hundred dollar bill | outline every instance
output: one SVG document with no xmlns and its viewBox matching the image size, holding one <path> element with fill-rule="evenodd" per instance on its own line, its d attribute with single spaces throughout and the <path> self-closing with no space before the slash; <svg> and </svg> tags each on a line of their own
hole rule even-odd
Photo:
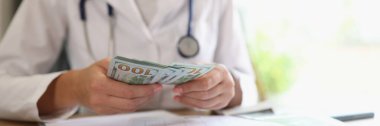
<svg viewBox="0 0 380 126">
<path fill-rule="evenodd" d="M 210 64 L 211 65 L 198 65 L 178 63 L 170 65 L 164 65 L 147 61 L 143 61 L 131 59 L 118 56 L 113 58 L 110 64 L 107 72 L 107 76 L 116 80 L 124 82 L 128 84 L 151 84 L 155 83 L 168 84 L 181 84 L 190 81 L 199 77 L 205 74 L 213 69 L 214 65 Z"/>
<path fill-rule="evenodd" d="M 132 59 L 130 59 L 122 57 L 116 57 L 114 58 L 113 58 L 109 66 L 107 74 L 110 77 L 116 80 L 124 82 L 130 84 L 149 84 L 158 82 L 161 79 L 160 76 L 164 70 L 168 67 L 166 66 L 154 63 L 144 61 L 140 61 Z"/>
<path fill-rule="evenodd" d="M 188 64 L 176 63 L 170 66 L 178 67 L 185 70 L 185 74 L 184 74 L 173 80 L 168 82 L 170 84 L 177 84 L 184 83 L 197 78 L 207 73 L 213 69 L 215 65 L 211 64 L 203 65 L 198 65 Z"/>
<path fill-rule="evenodd" d="M 168 66 L 170 67 L 166 69 L 169 69 L 165 72 L 164 73 L 164 74 L 159 82 L 159 83 L 164 84 L 168 84 L 168 82 L 172 80 L 177 78 L 178 76 L 182 75 L 185 71 L 183 69 L 177 68 L 170 66 Z"/>
</svg>

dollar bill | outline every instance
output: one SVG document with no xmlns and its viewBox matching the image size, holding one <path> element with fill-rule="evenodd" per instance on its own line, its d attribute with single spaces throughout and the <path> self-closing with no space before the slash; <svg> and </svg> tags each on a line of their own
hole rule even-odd
<svg viewBox="0 0 380 126">
<path fill-rule="evenodd" d="M 211 64 L 207 65 L 197 65 L 189 64 L 178 63 L 171 65 L 175 67 L 180 67 L 185 70 L 185 74 L 184 74 L 173 80 L 168 82 L 170 84 L 178 84 L 187 82 L 197 78 L 207 73 L 213 69 L 215 65 Z"/>
<path fill-rule="evenodd" d="M 161 78 L 161 81 L 160 79 L 159 83 L 166 84 L 172 80 L 177 78 L 177 77 L 182 75 L 185 71 L 182 69 L 177 68 L 170 66 L 168 66 L 170 67 L 166 69 L 170 70 L 170 73 L 165 72 L 167 73 L 163 73 L 168 76 L 165 78 L 166 77 Z"/>
<path fill-rule="evenodd" d="M 114 58 L 113 58 L 108 68 L 108 70 L 107 75 L 112 78 L 119 81 L 125 82 L 129 84 L 149 84 L 158 82 L 161 78 L 160 76 L 164 70 L 168 67 L 166 66 L 149 62 L 142 61 L 120 57 L 116 57 Z"/>
<path fill-rule="evenodd" d="M 177 63 L 169 65 L 165 65 L 152 62 L 133 59 L 118 56 L 113 58 L 108 67 L 107 76 L 118 81 L 124 82 L 128 84 L 152 84 L 156 83 L 167 84 L 182 84 L 197 78 L 207 73 L 212 70 L 214 66 L 213 64 L 205 65 L 197 65 L 191 64 Z"/>
</svg>

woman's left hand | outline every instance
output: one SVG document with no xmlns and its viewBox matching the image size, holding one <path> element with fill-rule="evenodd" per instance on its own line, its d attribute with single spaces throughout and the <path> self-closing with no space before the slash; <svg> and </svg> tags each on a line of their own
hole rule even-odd
<svg viewBox="0 0 380 126">
<path fill-rule="evenodd" d="M 213 70 L 209 72 L 201 77 L 180 85 L 174 86 L 176 87 L 172 90 L 178 95 L 174 97 L 175 101 L 179 102 L 188 106 L 203 109 L 218 110 L 227 107 L 235 96 L 235 89 L 236 85 L 234 80 L 232 76 L 226 67 L 222 65 L 216 65 Z M 240 86 L 237 87 L 240 88 Z"/>
</svg>

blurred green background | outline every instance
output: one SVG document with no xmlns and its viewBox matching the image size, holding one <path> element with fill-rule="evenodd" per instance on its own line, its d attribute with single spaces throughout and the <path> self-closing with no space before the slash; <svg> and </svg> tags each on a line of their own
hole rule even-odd
<svg viewBox="0 0 380 126">
<path fill-rule="evenodd" d="M 297 109 L 312 110 L 314 113 L 323 112 L 334 109 L 335 110 L 346 109 L 350 110 L 357 109 L 376 109 L 380 104 L 379 100 L 373 100 L 380 98 L 380 81 L 377 76 L 380 75 L 380 14 L 380 1 L 376 0 L 239 0 L 238 3 L 239 10 L 248 46 L 255 70 L 259 88 L 262 89 L 262 98 L 279 100 L 282 105 L 288 105 Z"/>
</svg>

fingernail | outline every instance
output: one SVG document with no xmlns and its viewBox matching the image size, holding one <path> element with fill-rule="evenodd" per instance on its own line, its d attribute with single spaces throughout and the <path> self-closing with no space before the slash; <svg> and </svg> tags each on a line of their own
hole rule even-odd
<svg viewBox="0 0 380 126">
<path fill-rule="evenodd" d="M 182 88 L 174 88 L 174 93 L 179 94 L 181 94 L 183 92 Z"/>
</svg>

